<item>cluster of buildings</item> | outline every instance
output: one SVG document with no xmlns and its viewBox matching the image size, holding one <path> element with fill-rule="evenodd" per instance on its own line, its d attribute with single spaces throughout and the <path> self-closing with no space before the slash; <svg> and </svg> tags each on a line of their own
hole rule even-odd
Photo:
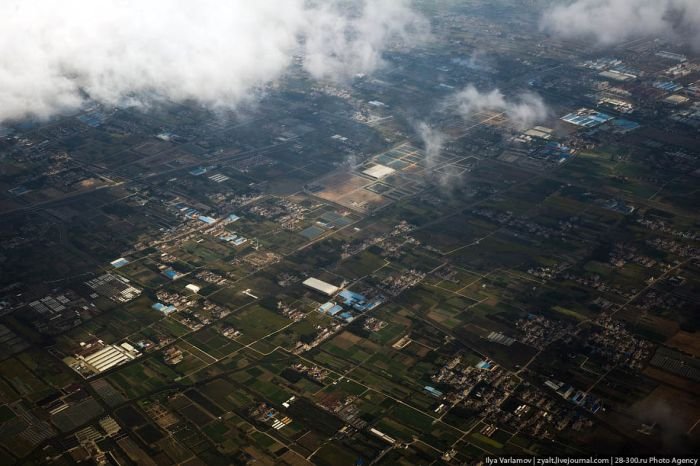
<svg viewBox="0 0 700 466">
<path fill-rule="evenodd" d="M 645 240 L 645 244 L 661 251 L 667 252 L 683 258 L 697 257 L 700 253 L 700 248 L 695 246 L 694 243 L 663 237 L 657 237 Z"/>
<path fill-rule="evenodd" d="M 363 323 L 363 328 L 368 331 L 373 332 L 377 332 L 385 328 L 388 324 L 384 321 L 381 320 L 374 317 L 368 317 Z"/>
<path fill-rule="evenodd" d="M 300 363 L 295 363 L 290 367 L 295 371 L 306 376 L 315 381 L 321 383 L 328 377 L 329 373 L 327 369 L 314 365 L 310 366 Z"/>
<path fill-rule="evenodd" d="M 569 322 L 549 319 L 541 315 L 528 314 L 527 318 L 516 321 L 516 328 L 521 332 L 520 341 L 536 348 L 543 348 L 553 342 L 573 332 L 576 328 Z"/>
<path fill-rule="evenodd" d="M 316 328 L 317 332 L 314 338 L 311 342 L 306 342 L 298 341 L 292 351 L 295 354 L 301 354 L 316 347 L 337 333 L 343 326 L 343 322 L 336 320 L 327 326 L 318 325 Z"/>
<path fill-rule="evenodd" d="M 419 244 L 417 240 L 408 234 L 415 229 L 415 226 L 405 221 L 401 221 L 396 225 L 389 232 L 367 238 L 360 242 L 356 243 L 347 243 L 343 244 L 341 258 L 346 259 L 360 253 L 370 247 L 375 245 L 381 247 L 385 256 L 390 257 L 398 257 L 404 247 L 415 246 Z"/>
<path fill-rule="evenodd" d="M 560 119 L 570 124 L 584 128 L 593 128 L 613 120 L 612 116 L 603 113 L 592 109 L 582 108 L 564 116 Z"/>
<path fill-rule="evenodd" d="M 266 403 L 260 403 L 260 404 L 252 408 L 249 413 L 250 416 L 257 421 L 271 426 L 276 430 L 280 430 L 288 425 L 292 422 L 292 419 L 288 416 L 281 415 L 277 410 Z M 289 402 L 287 402 L 287 407 L 289 406 Z"/>
<path fill-rule="evenodd" d="M 601 400 L 597 397 L 581 390 L 577 390 L 572 386 L 559 381 L 547 380 L 544 385 L 555 391 L 557 395 L 561 396 L 565 400 L 569 401 L 589 411 L 594 414 L 598 412 L 602 407 Z"/>
<path fill-rule="evenodd" d="M 330 395 L 320 400 L 318 404 L 321 407 L 337 416 L 345 422 L 347 426 L 358 431 L 366 428 L 368 424 L 361 416 L 361 412 L 356 402 L 358 397 L 352 395 L 339 398 L 337 396 Z M 370 432 L 381 437 L 381 433 L 370 428 Z M 389 443 L 393 443 L 391 440 Z"/>
<path fill-rule="evenodd" d="M 303 282 L 304 285 L 326 296 L 335 298 L 319 306 L 318 311 L 326 314 L 332 317 L 336 317 L 349 323 L 355 319 L 358 315 L 375 308 L 380 305 L 384 300 L 380 297 L 371 300 L 363 295 L 346 289 L 341 291 L 340 288 L 312 277 Z"/>
<path fill-rule="evenodd" d="M 130 284 L 129 280 L 121 276 L 110 273 L 107 273 L 86 282 L 87 286 L 96 292 L 90 296 L 95 299 L 99 294 L 117 303 L 126 303 L 136 298 L 141 294 L 141 290 Z"/>
<path fill-rule="evenodd" d="M 561 222 L 554 227 L 546 226 L 540 224 L 534 221 L 529 217 L 519 216 L 509 211 L 505 212 L 498 210 L 487 208 L 476 208 L 471 211 L 476 216 L 486 219 L 499 225 L 508 227 L 509 229 L 518 230 L 547 239 L 559 237 L 565 237 L 574 229 L 574 225 L 570 222 Z"/>
<path fill-rule="evenodd" d="M 305 314 L 304 312 L 293 306 L 285 303 L 281 301 L 278 301 L 277 306 L 277 310 L 283 315 L 289 319 L 294 321 L 298 321 L 304 318 Z"/>
<path fill-rule="evenodd" d="M 195 273 L 196 278 L 205 282 L 208 283 L 221 286 L 225 286 L 229 282 L 228 278 L 207 270 L 201 270 Z"/>
<path fill-rule="evenodd" d="M 413 269 L 409 269 L 408 271 L 392 274 L 385 278 L 380 284 L 382 291 L 392 296 L 396 296 L 400 294 L 404 291 L 417 285 L 425 278 L 426 273 Z"/>
<path fill-rule="evenodd" d="M 176 346 L 172 346 L 167 348 L 163 351 L 163 358 L 165 363 L 169 365 L 176 365 L 183 361 L 184 355 L 181 349 Z"/>
<path fill-rule="evenodd" d="M 79 325 L 84 321 L 97 315 L 100 311 L 95 305 L 82 298 L 70 290 L 62 290 L 61 292 L 53 293 L 31 302 L 27 305 L 29 311 L 27 314 L 30 318 L 33 326 L 42 334 L 55 335 L 71 329 Z"/>
<path fill-rule="evenodd" d="M 532 161 L 561 164 L 564 163 L 574 156 L 576 151 L 571 145 L 553 140 L 552 129 L 539 126 L 536 126 L 513 138 L 513 141 L 519 144 L 511 147 L 502 154 L 499 158 L 509 162 L 513 162 L 523 156 Z"/>
<path fill-rule="evenodd" d="M 640 216 L 636 220 L 638 224 L 652 231 L 658 232 L 693 241 L 700 239 L 700 234 L 695 230 L 690 229 L 686 230 L 679 230 L 674 228 L 661 219 L 652 217 L 644 217 Z"/>
<path fill-rule="evenodd" d="M 609 263 L 616 268 L 621 268 L 630 263 L 640 265 L 647 268 L 657 267 L 661 269 L 665 269 L 669 266 L 640 252 L 634 244 L 628 243 L 615 243 L 612 248 L 609 254 Z"/>
<path fill-rule="evenodd" d="M 64 362 L 70 367 L 84 377 L 90 377 L 106 371 L 112 368 L 138 358 L 142 353 L 128 342 L 124 342 L 118 345 L 105 344 L 102 340 L 95 338 L 87 342 L 82 342 L 78 351 L 72 356 L 64 358 Z"/>
<path fill-rule="evenodd" d="M 269 220 L 272 220 L 279 224 L 281 228 L 292 231 L 297 229 L 300 224 L 304 221 L 309 210 L 308 208 L 301 205 L 288 199 L 282 198 L 275 198 L 270 202 L 252 205 L 248 210 L 249 213 Z"/>
<path fill-rule="evenodd" d="M 596 327 L 584 341 L 584 347 L 589 355 L 605 362 L 603 367 L 607 369 L 617 366 L 621 366 L 640 371 L 650 359 L 654 344 L 630 332 L 622 322 L 614 319 L 610 315 L 602 314 L 596 319 Z"/>
</svg>

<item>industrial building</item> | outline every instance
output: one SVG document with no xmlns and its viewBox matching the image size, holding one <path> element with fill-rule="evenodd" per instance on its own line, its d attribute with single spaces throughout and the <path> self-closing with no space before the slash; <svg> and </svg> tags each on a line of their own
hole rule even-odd
<svg viewBox="0 0 700 466">
<path fill-rule="evenodd" d="M 166 315 L 176 311 L 178 309 L 173 305 L 166 305 L 162 303 L 158 302 L 157 302 L 151 306 L 152 308 L 153 309 Z"/>
<path fill-rule="evenodd" d="M 202 288 L 194 284 L 189 284 L 185 286 L 186 289 L 196 294 L 197 292 L 198 294 L 201 289 Z"/>
<path fill-rule="evenodd" d="M 339 289 L 338 287 L 325 282 L 312 277 L 307 279 L 302 284 L 307 287 L 323 294 L 327 296 L 331 296 L 335 294 Z"/>
<path fill-rule="evenodd" d="M 552 137 L 553 129 L 541 126 L 536 126 L 523 133 L 527 136 L 533 137 L 545 140 L 550 140 Z"/>
<path fill-rule="evenodd" d="M 200 221 L 209 225 L 213 225 L 217 220 L 209 216 L 201 215 L 197 217 Z"/>
<path fill-rule="evenodd" d="M 130 285 L 129 280 L 120 276 L 108 273 L 87 281 L 86 285 L 93 289 L 97 293 L 119 303 L 125 303 L 137 297 L 141 294 L 141 290 Z"/>
<path fill-rule="evenodd" d="M 162 271 L 163 275 L 164 275 L 171 280 L 175 280 L 181 277 L 182 275 L 171 267 L 167 267 Z"/>
<path fill-rule="evenodd" d="M 129 262 L 128 260 L 122 257 L 121 257 L 109 263 L 115 268 L 119 268 L 124 266 L 128 264 Z"/>
<path fill-rule="evenodd" d="M 106 345 L 102 341 L 98 340 L 90 343 L 81 343 L 82 350 L 72 358 L 67 358 L 67 362 L 72 368 L 84 376 L 89 377 L 101 373 L 114 367 L 135 359 L 142 354 L 130 344 L 125 342 L 119 345 Z"/>
<path fill-rule="evenodd" d="M 343 311 L 343 307 L 331 301 L 325 303 L 318 308 L 318 312 L 325 313 L 331 316 L 334 316 L 340 312 Z"/>
<path fill-rule="evenodd" d="M 661 90 L 673 93 L 683 89 L 683 86 L 672 81 L 657 81 L 653 83 L 654 87 Z"/>
<path fill-rule="evenodd" d="M 612 116 L 590 109 L 582 108 L 574 112 L 570 113 L 561 118 L 564 121 L 585 128 L 593 128 L 614 119 Z"/>
</svg>

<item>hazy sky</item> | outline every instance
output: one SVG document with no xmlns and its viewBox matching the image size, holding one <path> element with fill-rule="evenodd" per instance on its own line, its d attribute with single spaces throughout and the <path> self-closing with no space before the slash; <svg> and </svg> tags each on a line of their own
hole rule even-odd
<svg viewBox="0 0 700 466">
<path fill-rule="evenodd" d="M 212 107 L 231 107 L 255 94 L 254 90 L 279 78 L 289 66 L 295 54 L 300 53 L 305 57 L 303 65 L 316 78 L 342 79 L 355 74 L 371 72 L 381 65 L 381 52 L 393 41 L 418 42 L 427 34 L 427 22 L 411 9 L 406 0 L 356 0 L 357 10 L 353 13 L 337 7 L 337 2 L 325 0 L 311 4 L 302 0 L 60 0 L 0 0 L 0 120 L 28 117 L 46 118 L 62 111 L 79 107 L 87 95 L 100 102 L 115 105 L 191 99 Z"/>
</svg>

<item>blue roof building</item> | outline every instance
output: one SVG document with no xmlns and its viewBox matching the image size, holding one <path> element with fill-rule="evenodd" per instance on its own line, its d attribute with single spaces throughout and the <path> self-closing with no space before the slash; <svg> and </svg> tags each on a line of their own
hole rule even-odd
<svg viewBox="0 0 700 466">
<path fill-rule="evenodd" d="M 443 393 L 440 391 L 431 386 L 425 386 L 424 389 L 426 392 L 438 398 L 443 396 Z"/>
<path fill-rule="evenodd" d="M 318 309 L 319 312 L 326 313 L 332 308 L 335 306 L 335 303 L 331 301 L 330 301 L 321 305 Z"/>
<path fill-rule="evenodd" d="M 342 302 L 345 306 L 351 307 L 356 310 L 361 312 L 366 310 L 368 305 L 367 302 L 367 298 L 363 295 L 347 290 L 342 290 L 338 295 Z"/>
<path fill-rule="evenodd" d="M 215 223 L 216 221 L 217 220 L 213 218 L 208 216 L 201 215 L 197 218 L 201 221 L 205 223 L 210 225 Z"/>
<path fill-rule="evenodd" d="M 194 176 L 199 176 L 207 172 L 207 168 L 202 167 L 198 167 L 190 171 L 189 173 Z"/>
<path fill-rule="evenodd" d="M 180 274 L 175 270 L 171 268 L 165 268 L 162 273 L 168 278 L 172 280 L 175 280 L 180 277 Z"/>
</svg>

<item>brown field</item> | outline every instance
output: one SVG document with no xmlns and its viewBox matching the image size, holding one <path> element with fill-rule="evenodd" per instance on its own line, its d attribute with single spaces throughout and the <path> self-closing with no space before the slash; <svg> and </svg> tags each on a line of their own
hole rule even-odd
<svg viewBox="0 0 700 466">
<path fill-rule="evenodd" d="M 340 198 L 355 191 L 371 184 L 371 181 L 356 175 L 352 175 L 347 173 L 337 173 L 328 176 L 318 182 L 323 185 L 325 189 L 317 194 L 320 197 L 335 202 Z"/>
<path fill-rule="evenodd" d="M 700 384 L 674 374 L 665 371 L 661 369 L 649 366 L 642 372 L 647 376 L 669 386 L 690 392 L 696 393 L 700 393 Z"/>
<path fill-rule="evenodd" d="M 343 205 L 356 210 L 365 210 L 383 206 L 389 203 L 388 199 L 380 195 L 364 189 L 359 189 L 340 198 L 337 202 Z"/>
<path fill-rule="evenodd" d="M 661 317 L 649 315 L 645 315 L 640 319 L 631 308 L 628 313 L 627 310 L 621 312 L 619 316 L 633 324 L 636 320 L 640 326 L 645 327 L 651 330 L 655 333 L 662 335 L 669 338 L 679 331 L 679 324 L 671 320 Z"/>
<path fill-rule="evenodd" d="M 292 450 L 289 450 L 279 458 L 287 464 L 294 465 L 311 465 L 312 463 L 308 461 L 304 458 Z"/>
<path fill-rule="evenodd" d="M 696 357 L 700 356 L 700 336 L 696 333 L 692 333 L 681 330 L 665 342 L 666 345 L 677 349 L 678 350 L 692 355 Z"/>
<path fill-rule="evenodd" d="M 332 340 L 332 343 L 336 346 L 342 349 L 348 349 L 353 347 L 360 343 L 361 338 L 349 332 L 344 331 Z"/>
<path fill-rule="evenodd" d="M 407 347 L 409 352 L 415 355 L 419 358 L 423 358 L 427 356 L 430 352 L 429 348 L 415 341 L 411 341 Z"/>
<path fill-rule="evenodd" d="M 324 186 L 324 190 L 315 194 L 319 197 L 337 203 L 355 210 L 362 211 L 382 206 L 389 203 L 388 199 L 380 195 L 364 189 L 374 182 L 359 176 L 344 172 L 330 175 L 317 182 Z"/>
</svg>

